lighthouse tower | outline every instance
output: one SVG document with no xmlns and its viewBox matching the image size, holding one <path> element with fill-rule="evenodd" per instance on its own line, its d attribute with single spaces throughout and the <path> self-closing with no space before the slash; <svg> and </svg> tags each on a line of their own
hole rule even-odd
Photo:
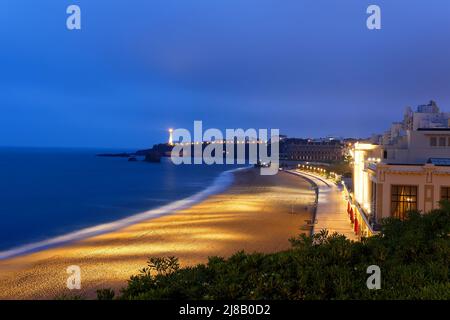
<svg viewBox="0 0 450 320">
<path fill-rule="evenodd" d="M 169 145 L 173 145 L 173 130 L 171 127 L 169 130 L 169 139 L 168 143 Z"/>
</svg>

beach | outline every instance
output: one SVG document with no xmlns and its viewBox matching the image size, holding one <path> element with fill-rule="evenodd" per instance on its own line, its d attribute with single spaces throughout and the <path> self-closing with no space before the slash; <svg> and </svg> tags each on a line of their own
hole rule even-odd
<svg viewBox="0 0 450 320">
<path fill-rule="evenodd" d="M 288 239 L 301 233 L 309 233 L 305 221 L 312 218 L 315 195 L 309 182 L 300 177 L 281 172 L 274 176 L 261 176 L 256 168 L 234 173 L 234 182 L 226 191 L 213 195 L 189 208 L 177 211 L 165 216 L 137 223 L 119 230 L 57 247 L 22 256 L 0 261 L 0 299 L 53 299 L 62 295 L 82 295 L 88 298 L 95 298 L 95 290 L 103 288 L 113 288 L 118 293 L 126 284 L 131 275 L 136 274 L 145 266 L 149 257 L 177 256 L 182 267 L 205 263 L 210 256 L 219 256 L 228 257 L 238 251 L 271 253 L 288 249 L 290 245 Z M 81 290 L 67 290 L 66 283 L 68 276 L 66 268 L 74 264 L 81 268 Z"/>
</svg>

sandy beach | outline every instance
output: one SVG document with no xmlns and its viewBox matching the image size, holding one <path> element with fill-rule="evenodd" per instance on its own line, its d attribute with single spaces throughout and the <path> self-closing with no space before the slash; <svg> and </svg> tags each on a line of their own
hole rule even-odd
<svg viewBox="0 0 450 320">
<path fill-rule="evenodd" d="M 166 256 L 177 256 L 182 266 L 187 266 L 205 262 L 209 256 L 229 256 L 239 250 L 270 253 L 290 248 L 289 238 L 307 230 L 301 230 L 306 220 L 311 218 L 315 193 L 310 188 L 310 183 L 299 177 L 281 172 L 275 176 L 260 176 L 258 170 L 251 169 L 235 173 L 235 180 L 232 186 L 225 192 L 211 196 L 204 201 L 190 208 L 162 217 L 146 221 L 106 234 L 89 238 L 67 245 L 11 259 L 0 261 L 0 299 L 52 299 L 63 294 L 80 294 L 93 299 L 97 288 L 112 288 L 117 291 L 126 285 L 127 279 L 145 265 L 149 257 Z M 82 274 L 82 289 L 69 291 L 66 287 L 67 275 L 66 268 L 72 265 L 80 266 Z"/>
</svg>

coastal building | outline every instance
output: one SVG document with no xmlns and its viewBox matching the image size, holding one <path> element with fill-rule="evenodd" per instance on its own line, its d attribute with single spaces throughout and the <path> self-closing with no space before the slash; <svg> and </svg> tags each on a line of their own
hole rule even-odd
<svg viewBox="0 0 450 320">
<path fill-rule="evenodd" d="M 341 140 L 331 138 L 314 140 L 310 139 L 284 138 L 280 147 L 280 151 L 286 160 L 293 160 L 313 162 L 335 162 L 342 161 L 344 157 L 344 146 Z"/>
<path fill-rule="evenodd" d="M 350 197 L 349 207 L 360 219 L 359 224 L 364 223 L 360 231 L 364 234 L 370 234 L 376 231 L 376 226 L 382 218 L 391 217 L 404 218 L 408 211 L 415 210 L 426 212 L 439 207 L 439 200 L 450 200 L 450 113 L 441 112 L 435 102 L 431 100 L 430 104 L 417 106 L 417 112 L 412 112 L 411 108 L 407 108 L 402 122 L 393 123 L 390 130 L 370 143 L 355 143 L 353 150 L 353 191 Z"/>
</svg>

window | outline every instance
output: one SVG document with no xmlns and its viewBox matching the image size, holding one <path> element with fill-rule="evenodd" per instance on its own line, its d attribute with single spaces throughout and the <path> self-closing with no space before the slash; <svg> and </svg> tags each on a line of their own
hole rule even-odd
<svg viewBox="0 0 450 320">
<path fill-rule="evenodd" d="M 388 158 L 388 155 L 386 150 L 384 150 L 383 153 L 383 158 L 386 159 Z"/>
<path fill-rule="evenodd" d="M 399 185 L 393 185 L 391 189 L 391 215 L 397 218 L 404 219 L 406 215 L 409 211 L 417 210 L 417 186 Z"/>
<path fill-rule="evenodd" d="M 433 147 L 437 146 L 437 138 L 435 137 L 431 137 L 430 140 L 430 146 Z"/>
<path fill-rule="evenodd" d="M 439 145 L 440 147 L 445 146 L 446 146 L 446 138 L 444 137 L 439 137 Z"/>
<path fill-rule="evenodd" d="M 450 187 L 441 187 L 441 194 L 440 198 L 441 200 L 445 200 L 450 201 Z"/>
</svg>

